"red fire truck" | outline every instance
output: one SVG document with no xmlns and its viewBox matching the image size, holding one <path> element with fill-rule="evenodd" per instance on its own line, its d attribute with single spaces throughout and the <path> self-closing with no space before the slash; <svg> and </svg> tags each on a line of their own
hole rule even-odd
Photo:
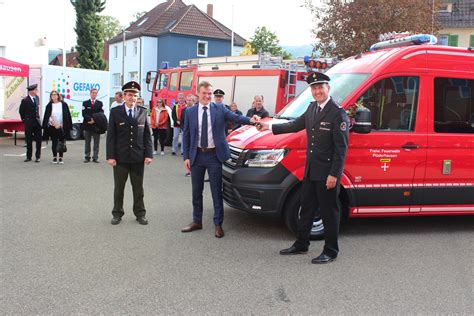
<svg viewBox="0 0 474 316">
<path fill-rule="evenodd" d="M 364 122 L 355 122 L 349 137 L 349 149 L 341 182 L 340 199 L 343 209 L 343 217 L 446 215 L 474 214 L 474 48 L 462 48 L 434 45 L 435 36 L 421 34 L 385 41 L 372 46 L 371 51 L 346 59 L 333 67 L 326 73 L 330 76 L 331 96 L 346 109 L 363 108 L 370 110 L 369 118 Z M 254 127 L 245 126 L 228 136 L 232 158 L 224 164 L 223 177 L 224 201 L 233 208 L 261 214 L 277 214 L 283 217 L 290 231 L 295 231 L 300 208 L 300 188 L 304 173 L 306 153 L 306 131 L 291 134 L 275 135 L 268 131 L 259 133 Z M 311 89 L 307 89 L 270 120 L 275 124 L 292 120 L 303 114 L 312 100 Z M 311 237 L 320 238 L 324 230 L 321 221 L 315 218 Z"/>
<path fill-rule="evenodd" d="M 208 81 L 216 88 L 222 89 L 225 93 L 224 100 L 225 105 L 235 101 L 240 109 L 244 114 L 250 108 L 255 95 L 262 95 L 264 99 L 264 106 L 271 115 L 277 113 L 307 87 L 305 79 L 307 74 L 305 60 L 285 61 L 280 57 L 274 57 L 267 55 L 252 55 L 248 56 L 236 56 L 193 59 L 180 62 L 180 67 L 174 68 L 168 68 L 166 64 L 156 72 L 148 72 L 146 82 L 150 84 L 155 73 L 152 89 L 152 106 L 155 105 L 157 97 L 165 99 L 168 106 L 175 103 L 178 93 L 182 92 L 186 95 L 190 93 L 196 93 L 196 88 L 200 81 Z M 316 61 L 322 72 L 331 64 L 331 60 Z"/>
</svg>

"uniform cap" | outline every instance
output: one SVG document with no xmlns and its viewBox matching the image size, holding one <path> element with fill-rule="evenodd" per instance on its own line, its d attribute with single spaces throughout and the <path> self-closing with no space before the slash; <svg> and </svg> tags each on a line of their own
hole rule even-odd
<svg viewBox="0 0 474 316">
<path fill-rule="evenodd" d="M 318 84 L 329 83 L 330 79 L 329 76 L 328 76 L 323 73 L 317 72 L 313 72 L 308 75 L 307 80 L 306 80 L 309 85 Z"/>
<path fill-rule="evenodd" d="M 225 95 L 224 91 L 220 89 L 217 89 L 213 92 L 214 96 L 223 96 Z"/>
<path fill-rule="evenodd" d="M 123 85 L 122 90 L 124 92 L 130 92 L 139 93 L 141 89 L 140 85 L 138 83 L 134 81 L 130 81 Z"/>
</svg>

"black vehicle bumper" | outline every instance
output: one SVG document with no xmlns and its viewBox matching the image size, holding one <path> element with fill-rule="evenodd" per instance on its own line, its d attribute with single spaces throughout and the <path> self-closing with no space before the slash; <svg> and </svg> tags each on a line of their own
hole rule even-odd
<svg viewBox="0 0 474 316">
<path fill-rule="evenodd" d="M 298 179 L 280 164 L 272 168 L 238 168 L 234 169 L 227 164 L 223 164 L 223 196 L 225 203 L 234 208 L 250 212 L 262 214 L 280 214 L 282 210 L 284 202 L 288 193 L 298 182 Z"/>
</svg>

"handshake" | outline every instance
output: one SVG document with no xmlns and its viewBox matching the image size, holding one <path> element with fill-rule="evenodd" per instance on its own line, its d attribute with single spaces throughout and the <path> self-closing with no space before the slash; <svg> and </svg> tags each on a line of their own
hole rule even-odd
<svg viewBox="0 0 474 316">
<path fill-rule="evenodd" d="M 254 116 L 250 118 L 250 122 L 256 127 L 258 131 L 262 131 L 269 130 L 269 124 L 262 121 L 260 117 L 256 115 L 254 115 Z"/>
</svg>

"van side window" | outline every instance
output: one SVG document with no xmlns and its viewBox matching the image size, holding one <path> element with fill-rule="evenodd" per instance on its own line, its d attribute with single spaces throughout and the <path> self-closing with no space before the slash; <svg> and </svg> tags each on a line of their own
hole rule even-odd
<svg viewBox="0 0 474 316">
<path fill-rule="evenodd" d="M 181 73 L 180 82 L 180 90 L 184 91 L 188 91 L 191 90 L 193 77 L 193 72 L 183 72 Z"/>
<path fill-rule="evenodd" d="M 157 82 L 157 89 L 159 90 L 165 88 L 167 84 L 168 78 L 168 74 L 164 73 L 160 73 Z"/>
<path fill-rule="evenodd" d="M 434 128 L 435 132 L 446 133 L 474 133 L 474 100 L 473 96 L 474 88 L 474 80 L 455 78 L 434 78 Z"/>
<path fill-rule="evenodd" d="M 177 72 L 173 72 L 172 74 L 171 72 L 171 77 L 170 82 L 169 91 L 175 91 L 177 90 L 178 78 L 178 74 Z"/>
<path fill-rule="evenodd" d="M 372 130 L 381 131 L 414 131 L 415 125 L 417 107 L 419 90 L 419 77 L 411 76 L 395 76 L 380 80 L 373 85 L 359 98 L 358 103 L 361 103 L 371 111 L 372 121 Z"/>
</svg>

